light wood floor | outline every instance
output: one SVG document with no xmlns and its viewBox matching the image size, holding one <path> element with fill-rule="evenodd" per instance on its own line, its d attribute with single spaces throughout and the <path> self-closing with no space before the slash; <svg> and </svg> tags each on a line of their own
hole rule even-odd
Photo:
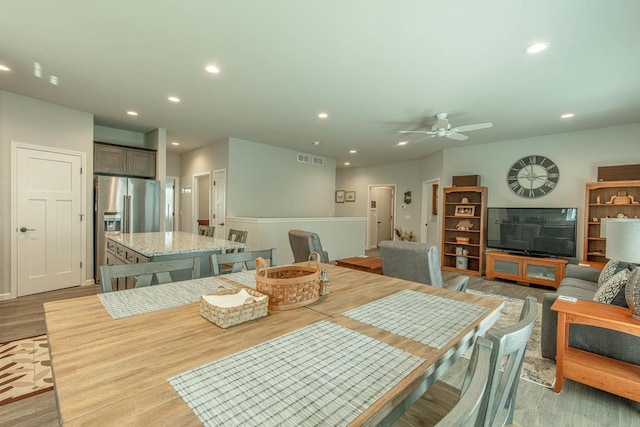
<svg viewBox="0 0 640 427">
<path fill-rule="evenodd" d="M 519 387 L 515 418 L 523 426 L 640 426 L 640 410 L 625 399 L 567 380 L 562 393 L 556 394 L 551 390 L 521 379 Z M 44 302 L 99 293 L 99 287 L 94 285 L 57 291 L 0 302 L 0 342 L 46 333 L 43 306 Z M 48 427 L 59 425 L 54 392 L 50 391 L 9 404 L 0 406 L 0 426 Z M 471 275 L 470 289 L 524 299 L 525 295 L 534 295 L 539 301 L 549 289 L 523 286 L 504 281 L 487 281 Z M 428 414 L 438 414 L 426 397 L 417 402 L 396 425 L 401 426 L 425 426 L 434 424 L 434 418 Z M 448 392 L 439 397 L 446 399 L 454 399 L 454 387 L 460 387 L 468 361 L 462 357 L 443 377 L 438 389 Z M 455 273 L 444 272 L 444 278 L 452 277 Z"/>
</svg>

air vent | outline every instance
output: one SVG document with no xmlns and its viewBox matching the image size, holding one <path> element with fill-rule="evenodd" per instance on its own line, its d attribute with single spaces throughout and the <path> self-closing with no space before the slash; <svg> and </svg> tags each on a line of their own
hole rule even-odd
<svg viewBox="0 0 640 427">
<path fill-rule="evenodd" d="M 324 164 L 324 158 L 322 157 L 313 156 L 312 161 L 313 165 L 319 166 L 323 166 Z"/>
<path fill-rule="evenodd" d="M 298 162 L 306 163 L 310 163 L 310 157 L 312 157 L 308 154 L 299 153 L 298 152 L 297 157 Z"/>
</svg>

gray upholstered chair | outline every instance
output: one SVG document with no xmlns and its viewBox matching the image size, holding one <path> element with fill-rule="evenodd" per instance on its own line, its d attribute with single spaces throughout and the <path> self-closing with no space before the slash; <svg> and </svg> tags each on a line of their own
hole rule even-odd
<svg viewBox="0 0 640 427">
<path fill-rule="evenodd" d="M 272 247 L 272 249 L 220 254 L 212 254 L 210 258 L 212 275 L 217 276 L 221 274 L 240 272 L 244 268 L 247 270 L 255 270 L 255 261 L 259 256 L 269 262 L 269 266 L 276 266 L 276 249 Z M 224 269 L 227 265 L 231 266 L 229 269 Z"/>
<path fill-rule="evenodd" d="M 308 261 L 309 255 L 313 252 L 319 253 L 321 257 L 321 262 L 328 263 L 329 261 L 328 253 L 323 250 L 319 237 L 316 233 L 299 230 L 292 230 L 288 231 L 290 243 L 294 258 L 294 262 L 301 262 Z"/>
<path fill-rule="evenodd" d="M 493 345 L 489 340 L 479 337 L 475 344 L 471 358 L 467 370 L 467 375 L 470 379 L 467 385 L 467 388 L 462 390 L 460 398 L 453 408 L 436 425 L 436 427 L 449 427 L 453 426 L 474 427 L 477 421 L 488 381 L 491 367 L 491 353 Z"/>
<path fill-rule="evenodd" d="M 100 270 L 102 291 L 105 293 L 117 289 L 113 289 L 112 279 L 122 279 L 126 281 L 130 278 L 134 280 L 135 285 L 130 287 L 138 288 L 158 284 L 169 283 L 174 281 L 171 275 L 172 272 L 190 270 L 192 280 L 200 277 L 200 257 L 142 263 L 130 264 L 108 265 L 100 266 Z"/>
<path fill-rule="evenodd" d="M 382 241 L 379 246 L 380 255 L 382 263 L 383 275 L 403 279 L 438 287 L 442 287 L 453 290 L 465 292 L 470 278 L 466 276 L 460 276 L 455 278 L 448 282 L 443 281 L 440 265 L 440 260 L 437 248 L 435 246 L 424 243 L 401 241 Z"/>
</svg>

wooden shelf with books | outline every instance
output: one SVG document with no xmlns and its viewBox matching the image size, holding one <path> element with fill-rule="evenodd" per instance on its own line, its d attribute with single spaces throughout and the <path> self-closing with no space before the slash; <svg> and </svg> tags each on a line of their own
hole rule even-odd
<svg viewBox="0 0 640 427">
<path fill-rule="evenodd" d="M 607 259 L 605 250 L 606 244 L 606 239 L 600 236 L 602 218 L 614 218 L 620 215 L 631 218 L 640 217 L 640 180 L 629 180 L 625 181 L 608 181 L 587 183 L 585 191 L 585 224 L 583 248 L 583 261 L 587 262 L 606 263 Z"/>
<path fill-rule="evenodd" d="M 484 264 L 486 217 L 486 187 L 467 186 L 469 187 L 455 187 L 443 189 L 443 223 L 441 264 L 443 270 L 453 271 L 465 274 L 482 275 Z"/>
</svg>

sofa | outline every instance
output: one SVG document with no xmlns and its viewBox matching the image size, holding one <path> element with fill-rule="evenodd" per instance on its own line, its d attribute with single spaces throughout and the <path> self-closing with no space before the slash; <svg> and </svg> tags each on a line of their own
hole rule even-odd
<svg viewBox="0 0 640 427">
<path fill-rule="evenodd" d="M 557 328 L 557 313 L 550 308 L 558 296 L 563 295 L 591 301 L 598 290 L 598 279 L 602 270 L 584 266 L 569 264 L 566 269 L 565 275 L 556 292 L 544 294 L 542 306 L 541 343 L 541 352 L 543 357 L 555 360 L 556 352 Z M 634 364 L 640 365 L 640 338 L 627 334 L 598 327 L 572 324 L 569 328 L 569 346 Z M 624 286 L 610 304 L 627 307 L 624 295 Z M 616 272 L 628 267 L 627 263 L 619 262 Z"/>
</svg>

